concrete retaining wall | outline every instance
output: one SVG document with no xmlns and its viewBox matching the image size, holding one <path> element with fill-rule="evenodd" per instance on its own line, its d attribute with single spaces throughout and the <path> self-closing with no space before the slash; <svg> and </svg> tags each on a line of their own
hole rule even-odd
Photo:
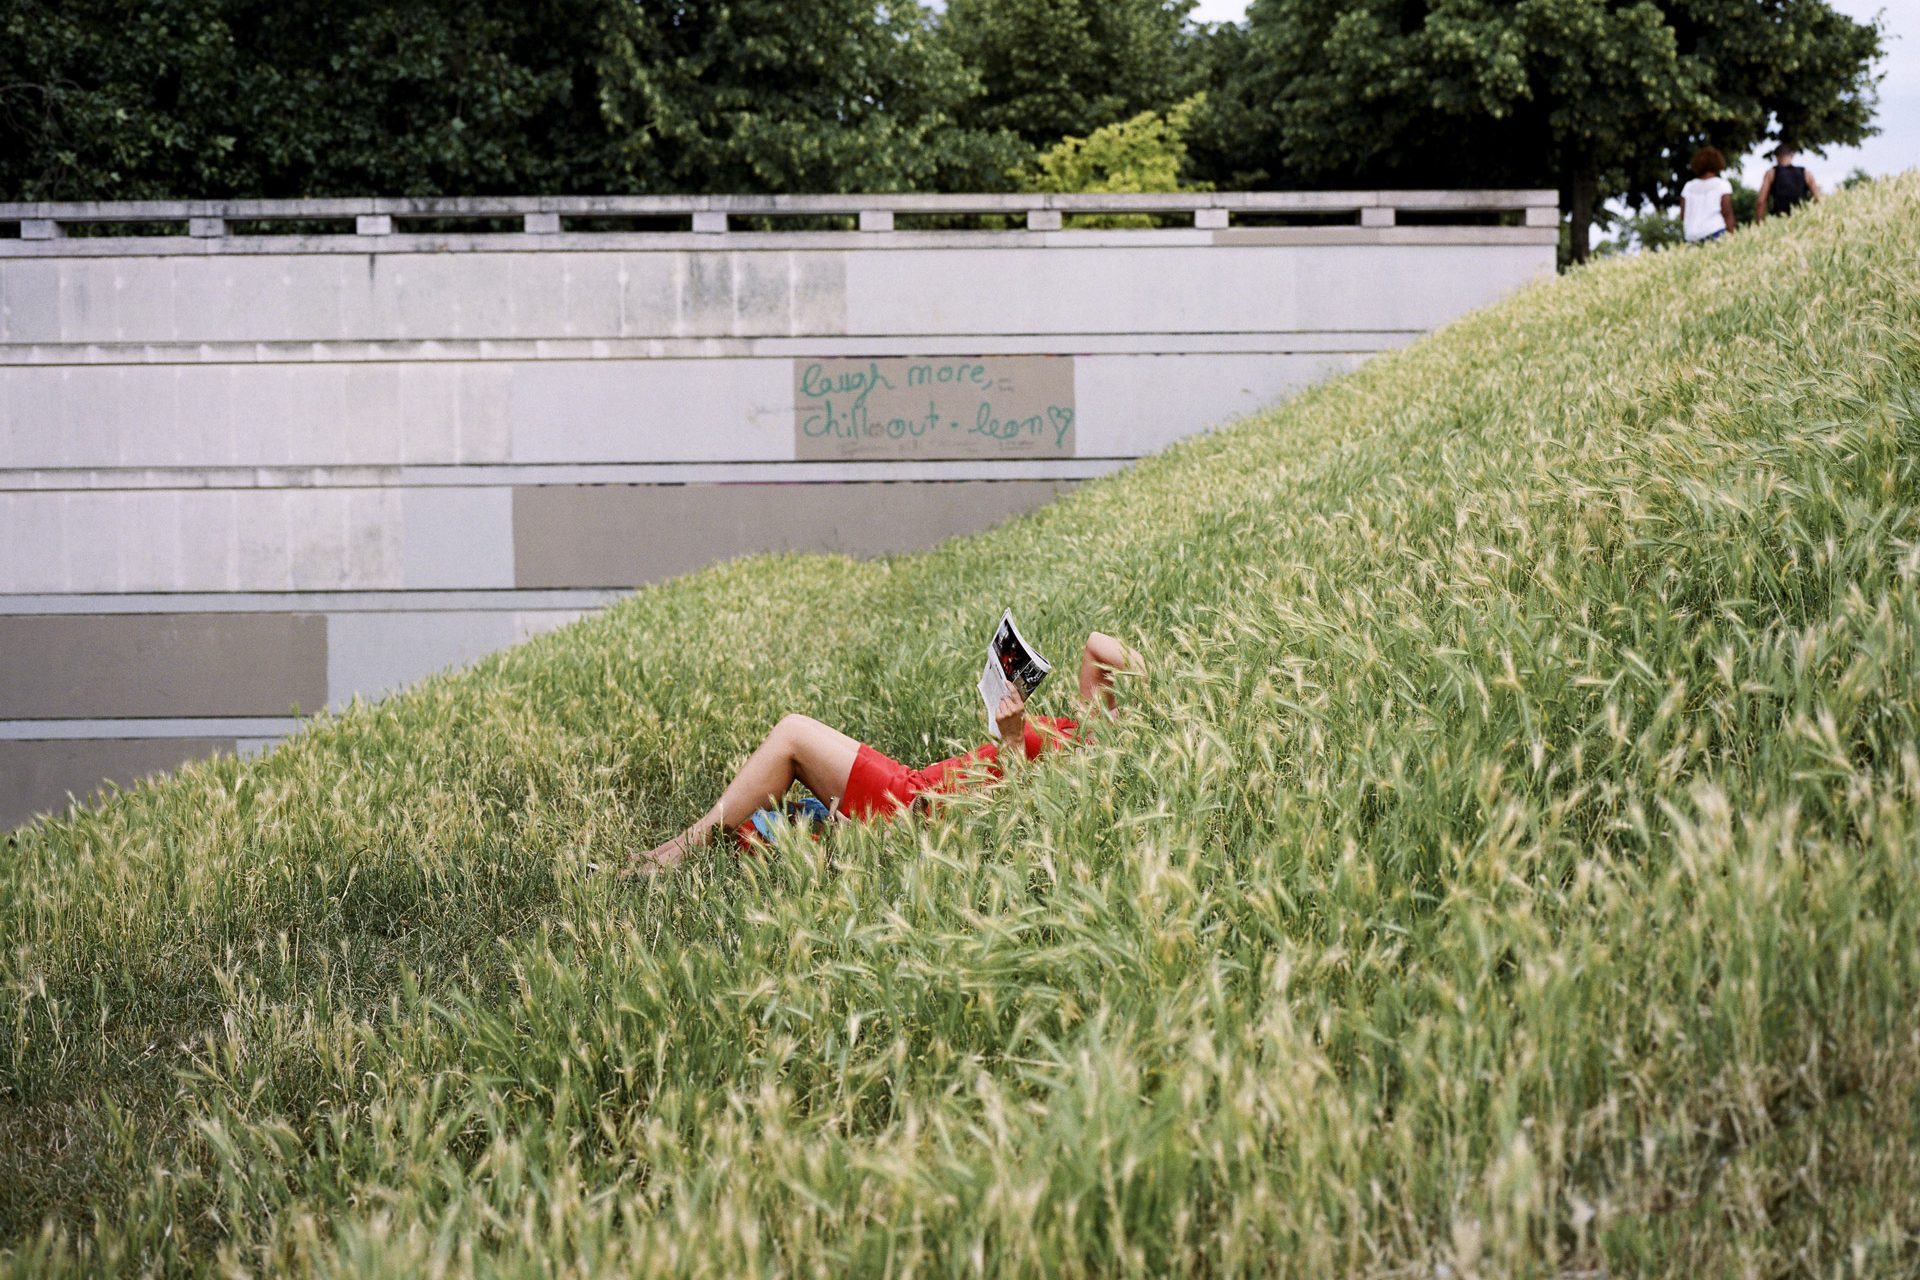
<svg viewBox="0 0 1920 1280">
<path fill-rule="evenodd" d="M 572 619 L 636 586 L 759 549 L 903 552 L 984 527 L 1151 451 L 1342 371 L 1552 270 L 1557 219 L 1548 191 L 1138 197 L 819 197 L 0 207 L 0 314 L 0 827 L 209 750 L 255 750 L 296 727 L 298 714 L 389 690 Z M 1062 218 L 1114 209 L 1190 218 L 1189 227 L 1077 231 Z M 896 215 L 1002 217 L 1025 230 L 895 231 Z M 245 220 L 350 218 L 352 234 L 238 234 Z M 864 231 L 729 230 L 772 215 L 847 218 Z M 574 231 L 569 218 L 684 217 L 687 230 Z M 85 224 L 172 220 L 188 234 L 78 235 Z M 445 218 L 522 218 L 518 233 L 448 233 Z M 1399 225 L 1409 210 L 1503 220 L 1514 225 Z M 1249 225 L 1294 215 L 1316 225 Z"/>
</svg>

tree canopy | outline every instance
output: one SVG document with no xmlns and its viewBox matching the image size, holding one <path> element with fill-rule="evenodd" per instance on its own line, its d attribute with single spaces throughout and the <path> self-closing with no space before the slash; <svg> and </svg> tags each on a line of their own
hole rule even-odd
<svg viewBox="0 0 1920 1280">
<path fill-rule="evenodd" d="M 514 7 L 481 0 L 152 0 L 135 6 L 112 0 L 14 0 L 0 20 L 0 194 L 15 199 L 55 199 L 461 193 L 602 188 L 611 177 L 607 132 L 601 125 L 593 54 L 600 0 L 538 0 Z"/>
<path fill-rule="evenodd" d="M 1007 130 L 1037 149 L 1069 136 L 1087 137 L 1097 129 L 1147 111 L 1166 111 L 1196 90 L 1198 32 L 1187 20 L 1197 0 L 949 0 L 940 24 L 942 42 L 980 76 L 981 92 L 963 108 L 961 119 L 984 130 Z"/>
<path fill-rule="evenodd" d="M 1204 94 L 1196 94 L 1165 113 L 1146 111 L 1101 128 L 1086 137 L 1067 136 L 1037 155 L 1031 168 L 1021 171 L 1022 185 L 1031 191 L 1135 193 L 1209 189 L 1209 184 L 1182 182 L 1188 158 L 1185 139 L 1193 117 L 1204 103 Z"/>
<path fill-rule="evenodd" d="M 958 117 L 979 95 L 979 76 L 953 48 L 933 37 L 933 13 L 916 2 L 877 5 L 871 0 L 731 0 L 724 5 L 684 0 L 673 4 L 613 3 L 606 16 L 609 38 L 601 67 L 605 118 L 628 171 L 644 189 L 691 192 L 997 189 L 1027 153 L 1012 134 L 980 121 L 967 126 Z"/>
<path fill-rule="evenodd" d="M 896 190 L 1007 185 L 1008 171 L 1030 154 L 1011 135 L 961 124 L 954 113 L 979 93 L 978 75 L 932 34 L 933 13 L 920 4 L 843 0 L 638 3 L 622 0 L 163 0 L 14 0 L 0 16 L 0 199 L 58 199 L 389 194 Z"/>
<path fill-rule="evenodd" d="M 1194 24 L 1194 0 L 951 0 L 940 13 L 918 0 L 525 0 L 14 0 L 0 9 L 0 199 L 1007 189 L 1046 148 L 1197 99 L 1179 119 L 1189 177 L 1221 187 L 1553 185 L 1571 210 L 1576 255 L 1602 201 L 1668 199 L 1702 142 L 1734 155 L 1771 136 L 1810 146 L 1856 142 L 1871 131 L 1880 30 L 1812 0 L 1256 0 L 1245 24 Z"/>
<path fill-rule="evenodd" d="M 1584 258 L 1593 210 L 1609 196 L 1638 201 L 1669 195 L 1695 146 L 1709 142 L 1734 155 L 1769 137 L 1790 136 L 1804 146 L 1857 142 L 1871 130 L 1879 27 L 1847 18 L 1820 0 L 1632 0 L 1252 0 L 1244 56 L 1233 74 L 1233 91 L 1264 126 L 1249 150 L 1265 154 L 1267 168 L 1312 182 L 1456 186 L 1511 184 L 1556 186 L 1572 215 L 1575 256 Z"/>
</svg>

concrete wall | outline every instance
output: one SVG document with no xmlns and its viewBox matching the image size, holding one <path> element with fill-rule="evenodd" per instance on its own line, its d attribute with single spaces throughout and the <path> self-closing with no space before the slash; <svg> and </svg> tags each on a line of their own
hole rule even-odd
<svg viewBox="0 0 1920 1280">
<path fill-rule="evenodd" d="M 893 232 L 891 209 L 858 210 L 864 232 L 567 233 L 556 212 L 516 204 L 534 235 L 409 235 L 390 218 L 419 206 L 353 205 L 364 235 L 229 236 L 223 217 L 313 214 L 314 206 L 0 206 L 23 238 L 0 240 L 0 828 L 209 750 L 256 750 L 296 727 L 298 714 L 387 691 L 570 620 L 636 586 L 759 549 L 903 552 L 984 527 L 1167 444 L 1349 368 L 1553 269 L 1552 193 L 1480 193 L 1480 204 L 1517 212 L 1521 226 L 1396 226 L 1383 193 L 1361 193 L 1352 227 L 1242 227 L 1247 197 L 1182 197 L 1197 226 L 1143 231 L 1063 231 L 1051 196 L 1007 206 L 1040 231 Z M 192 236 L 67 237 L 72 222 L 162 215 L 192 218 Z"/>
</svg>

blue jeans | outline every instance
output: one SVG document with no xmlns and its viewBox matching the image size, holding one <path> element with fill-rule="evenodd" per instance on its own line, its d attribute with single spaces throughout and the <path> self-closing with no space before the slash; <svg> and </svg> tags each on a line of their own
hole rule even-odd
<svg viewBox="0 0 1920 1280">
<path fill-rule="evenodd" d="M 1687 242 L 1691 245 L 1704 245 L 1727 235 L 1726 229 L 1722 227 L 1705 236 Z"/>
</svg>

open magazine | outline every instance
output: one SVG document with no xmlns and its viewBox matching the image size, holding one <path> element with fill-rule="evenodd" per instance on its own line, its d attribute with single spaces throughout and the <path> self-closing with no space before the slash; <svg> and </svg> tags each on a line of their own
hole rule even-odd
<svg viewBox="0 0 1920 1280">
<path fill-rule="evenodd" d="M 995 712 L 1001 699 L 1016 686 L 1027 698 L 1031 696 L 1051 670 L 1051 665 L 1020 635 L 1009 608 L 1004 614 L 988 645 L 986 662 L 978 688 L 985 704 L 989 735 L 999 735 Z"/>
</svg>

